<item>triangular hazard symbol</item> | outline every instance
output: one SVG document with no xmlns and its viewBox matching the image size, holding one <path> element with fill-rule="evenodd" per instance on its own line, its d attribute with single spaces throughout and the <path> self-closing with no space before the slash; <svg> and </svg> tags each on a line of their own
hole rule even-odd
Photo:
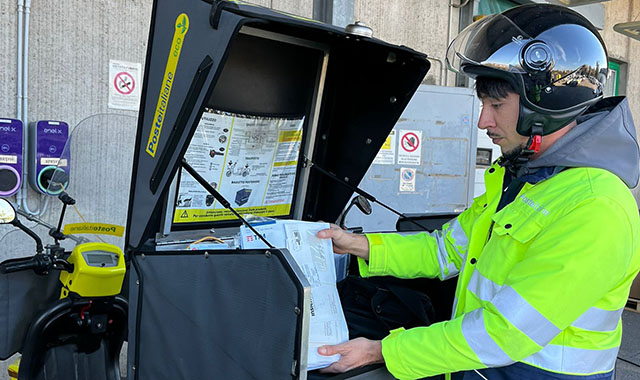
<svg viewBox="0 0 640 380">
<path fill-rule="evenodd" d="M 186 210 L 181 214 L 181 216 L 179 217 L 184 218 L 188 218 L 188 214 Z"/>
</svg>

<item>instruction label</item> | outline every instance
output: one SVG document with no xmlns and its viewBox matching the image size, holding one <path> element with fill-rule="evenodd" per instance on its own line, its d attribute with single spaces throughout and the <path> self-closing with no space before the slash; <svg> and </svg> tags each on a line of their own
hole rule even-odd
<svg viewBox="0 0 640 380">
<path fill-rule="evenodd" d="M 140 63 L 133 63 L 114 60 L 109 60 L 109 88 L 108 107 L 114 109 L 118 109 L 138 111 L 139 107 L 141 90 L 140 74 L 142 70 Z"/>
<path fill-rule="evenodd" d="M 263 216 L 281 216 L 290 214 L 301 142 L 303 119 L 263 118 L 221 113 L 207 109 L 203 114 L 189 147 L 185 155 L 187 162 L 207 180 L 211 186 L 222 194 L 239 213 Z M 221 205 L 185 171 L 182 171 L 174 213 L 174 223 L 202 222 L 237 219 L 232 213 Z"/>
<path fill-rule="evenodd" d="M 400 179 L 399 192 L 415 192 L 416 176 L 416 168 L 401 168 L 400 175 Z"/>
<path fill-rule="evenodd" d="M 386 165 L 392 165 L 395 163 L 396 147 L 396 131 L 392 130 L 389 135 L 386 139 L 383 145 L 380 149 L 373 162 L 373 164 Z"/>
<path fill-rule="evenodd" d="M 398 158 L 397 163 L 400 165 L 421 165 L 422 137 L 422 131 L 418 130 L 400 130 L 399 134 L 400 136 L 400 140 L 398 152 Z"/>
</svg>

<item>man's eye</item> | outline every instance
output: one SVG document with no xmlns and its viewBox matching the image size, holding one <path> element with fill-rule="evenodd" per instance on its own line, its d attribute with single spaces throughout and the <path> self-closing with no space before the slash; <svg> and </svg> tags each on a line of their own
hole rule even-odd
<svg viewBox="0 0 640 380">
<path fill-rule="evenodd" d="M 495 103 L 491 104 L 491 107 L 495 109 L 497 109 L 501 107 L 502 105 L 502 103 Z"/>
</svg>

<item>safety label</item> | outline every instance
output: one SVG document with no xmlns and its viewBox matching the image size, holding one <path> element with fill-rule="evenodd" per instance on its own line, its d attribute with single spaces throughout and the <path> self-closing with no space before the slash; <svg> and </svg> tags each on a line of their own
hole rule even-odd
<svg viewBox="0 0 640 380">
<path fill-rule="evenodd" d="M 109 60 L 109 93 L 108 108 L 138 111 L 140 99 L 141 89 L 140 74 L 142 70 L 140 63 L 133 63 L 114 60 Z"/>
<path fill-rule="evenodd" d="M 421 153 L 422 149 L 421 145 L 422 139 L 422 131 L 418 130 L 400 130 L 400 147 L 398 151 L 398 159 L 397 164 L 402 165 L 421 165 Z"/>
<path fill-rule="evenodd" d="M 400 179 L 399 192 L 415 192 L 416 176 L 416 168 L 401 168 L 400 173 Z"/>
<path fill-rule="evenodd" d="M 207 180 L 212 187 L 221 193 L 239 213 L 263 216 L 285 216 L 290 214 L 302 135 L 303 118 L 291 119 L 245 116 L 205 110 L 185 156 L 186 161 Z M 234 215 L 223 206 L 187 173 L 183 171 L 181 176 L 173 219 L 174 223 L 201 222 L 236 219 Z"/>
<path fill-rule="evenodd" d="M 396 131 L 392 130 L 386 139 L 383 145 L 380 149 L 373 162 L 373 164 L 386 165 L 392 165 L 395 163 L 396 141 Z"/>
</svg>

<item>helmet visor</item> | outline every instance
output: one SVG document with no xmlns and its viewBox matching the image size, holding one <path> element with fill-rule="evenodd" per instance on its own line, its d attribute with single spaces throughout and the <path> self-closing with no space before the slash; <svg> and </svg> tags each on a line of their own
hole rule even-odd
<svg viewBox="0 0 640 380">
<path fill-rule="evenodd" d="M 534 40 L 511 20 L 501 14 L 496 14 L 482 19 L 468 26 L 453 40 L 447 50 L 446 59 L 449 70 L 458 73 L 464 72 L 464 65 L 477 65 L 512 73 L 524 73 L 520 60 L 522 47 Z"/>
</svg>

